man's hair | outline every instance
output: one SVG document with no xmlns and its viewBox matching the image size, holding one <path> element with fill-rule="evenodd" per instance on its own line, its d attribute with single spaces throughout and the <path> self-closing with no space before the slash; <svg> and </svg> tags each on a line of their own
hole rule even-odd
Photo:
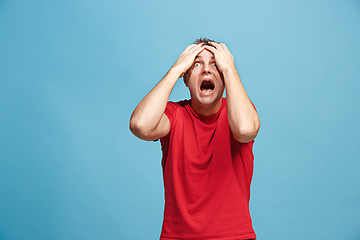
<svg viewBox="0 0 360 240">
<path fill-rule="evenodd" d="M 207 38 L 198 38 L 200 39 L 196 39 L 194 42 L 194 44 L 201 44 L 211 46 L 215 47 L 210 43 L 213 42 L 219 43 L 215 41 Z M 186 71 L 183 77 L 185 84 L 188 80 L 188 75 L 187 71 Z"/>
<path fill-rule="evenodd" d="M 215 41 L 207 38 L 198 38 L 200 39 L 196 39 L 194 42 L 194 44 L 202 44 L 212 46 L 214 46 L 210 43 L 212 42 L 219 43 Z"/>
</svg>

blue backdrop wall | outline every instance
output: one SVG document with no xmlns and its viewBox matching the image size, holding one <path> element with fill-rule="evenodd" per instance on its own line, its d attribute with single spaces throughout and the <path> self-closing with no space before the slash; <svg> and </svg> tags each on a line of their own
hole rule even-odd
<svg viewBox="0 0 360 240">
<path fill-rule="evenodd" d="M 110 0 L 96 1 L 74 0 L 50 1 L 28 1 L 0 0 L 0 240 L 37 240 L 158 239 L 161 228 L 164 201 L 161 170 L 161 155 L 159 143 L 145 142 L 134 137 L 128 129 L 128 121 L 132 111 L 145 94 L 163 77 L 182 51 L 198 37 L 207 37 L 226 43 L 235 58 L 236 65 L 249 96 L 257 107 L 262 125 L 254 146 L 255 166 L 250 205 L 254 228 L 259 239 L 270 240 L 336 239 L 360 240 L 360 208 L 358 139 L 360 116 L 359 102 L 360 58 L 360 4 L 359 0 L 253 1 L 201 1 L 122 1 Z M 180 79 L 172 92 L 171 101 L 189 98 L 188 92 Z"/>
</svg>

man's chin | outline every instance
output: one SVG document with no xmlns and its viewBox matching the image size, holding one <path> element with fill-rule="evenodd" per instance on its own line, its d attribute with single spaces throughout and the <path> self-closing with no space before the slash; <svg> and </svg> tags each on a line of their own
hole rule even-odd
<svg viewBox="0 0 360 240">
<path fill-rule="evenodd" d="M 217 95 L 210 95 L 206 96 L 202 96 L 197 99 L 200 104 L 207 105 L 213 105 L 217 103 L 221 98 L 220 96 L 220 99 L 219 99 Z"/>
</svg>

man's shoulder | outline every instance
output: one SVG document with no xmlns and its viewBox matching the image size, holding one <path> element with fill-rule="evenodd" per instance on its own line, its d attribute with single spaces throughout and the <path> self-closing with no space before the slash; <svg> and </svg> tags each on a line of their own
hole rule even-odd
<svg viewBox="0 0 360 240">
<path fill-rule="evenodd" d="M 182 106 L 189 105 L 190 103 L 190 99 L 182 99 L 184 100 L 180 100 L 172 103 L 180 104 L 178 105 Z"/>
<path fill-rule="evenodd" d="M 186 109 L 189 104 L 190 104 L 190 100 L 182 100 L 180 101 L 175 102 L 171 101 L 168 101 L 164 112 L 166 116 L 170 119 L 175 115 L 180 112 L 183 110 L 181 109 Z"/>
<path fill-rule="evenodd" d="M 190 104 L 190 100 L 186 99 L 182 100 L 176 102 L 172 101 L 168 101 L 168 105 L 171 105 L 175 107 L 185 107 L 189 105 Z"/>
</svg>

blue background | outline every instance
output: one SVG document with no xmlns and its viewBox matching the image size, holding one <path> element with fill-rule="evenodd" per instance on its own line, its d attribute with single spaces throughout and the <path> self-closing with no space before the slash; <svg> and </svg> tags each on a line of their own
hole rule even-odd
<svg viewBox="0 0 360 240">
<path fill-rule="evenodd" d="M 272 1 L 189 1 L 120 1 L 110 0 L 96 1 L 74 0 L 50 1 L 28 1 L 0 0 L 0 240 L 93 239 L 158 239 L 161 229 L 164 200 L 161 167 L 160 143 L 146 142 L 135 138 L 128 129 L 128 121 L 133 109 L 146 93 L 163 77 L 182 51 L 198 37 L 207 37 L 226 43 L 235 58 L 236 65 L 249 96 L 257 108 L 262 125 L 254 146 L 255 166 L 250 205 L 254 228 L 259 239 L 270 240 L 336 239 L 360 240 L 360 187 L 358 143 L 360 115 L 358 90 L 360 86 L 360 0 Z M 179 100 L 190 97 L 181 79 L 172 91 L 171 100 Z"/>
</svg>

